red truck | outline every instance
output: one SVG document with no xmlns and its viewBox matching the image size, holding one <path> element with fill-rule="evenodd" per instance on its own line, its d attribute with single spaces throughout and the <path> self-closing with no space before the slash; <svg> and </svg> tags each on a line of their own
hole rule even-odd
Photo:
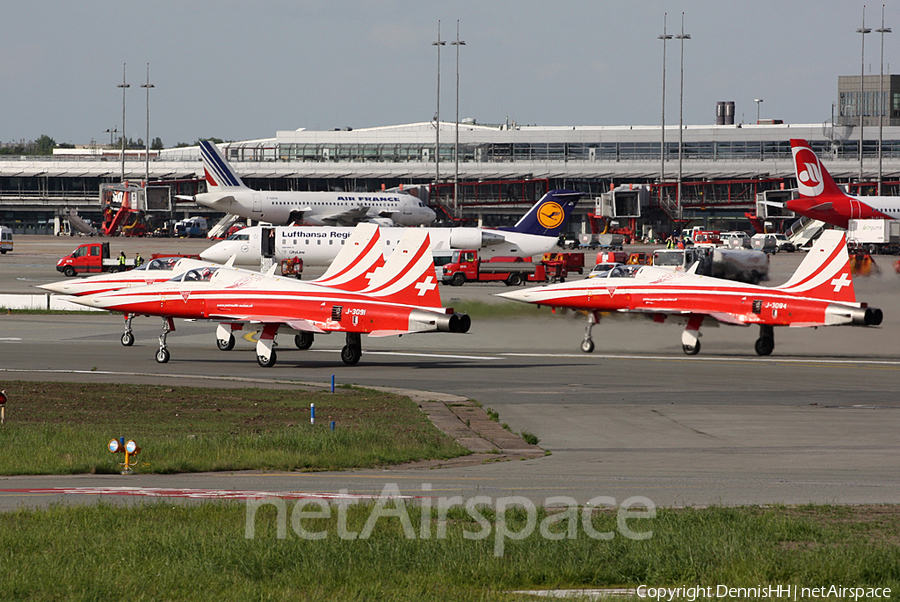
<svg viewBox="0 0 900 602">
<path fill-rule="evenodd" d="M 584 253 L 577 252 L 575 253 L 551 252 L 543 254 L 543 263 L 557 262 L 560 261 L 565 263 L 567 272 L 577 272 L 582 275 L 584 269 L 584 261 L 585 263 Z"/>
<path fill-rule="evenodd" d="M 440 277 L 443 283 L 459 287 L 467 282 L 503 282 L 509 286 L 517 286 L 527 282 L 564 281 L 566 274 L 566 264 L 562 261 L 553 261 L 536 263 L 525 261 L 519 257 L 495 257 L 488 260 L 480 260 L 476 250 L 454 250 L 450 261 L 441 267 Z"/>
<path fill-rule="evenodd" d="M 110 258 L 109 242 L 96 242 L 80 245 L 70 254 L 60 259 L 57 264 L 56 270 L 71 278 L 79 273 L 95 273 L 108 272 L 113 273 L 130 269 L 134 267 L 134 258 L 126 259 L 123 267 L 118 258 Z"/>
</svg>

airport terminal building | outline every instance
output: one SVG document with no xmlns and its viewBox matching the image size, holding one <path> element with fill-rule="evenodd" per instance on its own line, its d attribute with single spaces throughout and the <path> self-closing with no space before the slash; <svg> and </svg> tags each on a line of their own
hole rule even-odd
<svg viewBox="0 0 900 602">
<path fill-rule="evenodd" d="M 677 181 L 682 174 L 682 216 L 740 216 L 753 209 L 759 192 L 794 187 L 790 138 L 808 139 L 835 179 L 856 189 L 862 172 L 862 193 L 874 194 L 880 163 L 886 194 L 897 194 L 900 177 L 900 126 L 885 118 L 881 162 L 879 158 L 879 128 L 864 123 L 862 153 L 860 160 L 860 127 L 843 116 L 834 123 L 786 124 L 782 123 L 697 125 L 685 126 L 680 135 L 677 126 L 592 126 L 542 126 L 508 123 L 493 125 L 442 122 L 438 133 L 434 122 L 356 129 L 278 131 L 273 138 L 224 143 L 220 147 L 248 186 L 256 189 L 373 191 L 401 186 L 428 186 L 430 204 L 438 208 L 446 223 L 479 217 L 486 225 L 502 225 L 515 219 L 549 188 L 569 188 L 585 192 L 590 200 L 617 186 L 645 186 L 650 193 L 646 217 L 661 222 L 675 217 Z M 129 150 L 123 162 L 118 148 L 90 147 L 63 151 L 51 157 L 3 157 L 0 161 L 0 222 L 21 233 L 52 232 L 53 218 L 66 210 L 76 208 L 83 217 L 99 218 L 99 189 L 101 184 L 144 181 L 145 159 L 143 152 Z M 192 203 L 174 205 L 175 195 L 190 195 L 206 190 L 197 146 L 153 152 L 149 162 L 150 186 L 168 185 L 177 217 L 210 213 Z M 595 208 L 591 200 L 580 203 L 581 215 Z M 459 181 L 454 204 L 454 181 Z M 573 232 L 584 227 L 575 222 Z"/>
</svg>

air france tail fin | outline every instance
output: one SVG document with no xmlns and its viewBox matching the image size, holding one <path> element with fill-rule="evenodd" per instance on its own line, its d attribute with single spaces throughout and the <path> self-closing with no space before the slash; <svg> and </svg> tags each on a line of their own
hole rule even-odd
<svg viewBox="0 0 900 602">
<path fill-rule="evenodd" d="M 797 139 L 790 140 L 799 193 L 801 197 L 831 197 L 836 196 L 843 197 L 847 196 L 836 184 L 806 140 Z"/>
<path fill-rule="evenodd" d="M 856 303 L 856 298 L 852 279 L 845 234 L 836 230 L 825 230 L 788 282 L 775 288 L 791 293 L 826 300 L 830 300 L 847 303 Z"/>
<path fill-rule="evenodd" d="M 360 223 L 355 228 L 337 256 L 323 275 L 311 283 L 327 286 L 350 292 L 357 292 L 367 288 L 374 277 L 375 273 L 385 265 L 380 237 L 380 229 L 376 224 L 366 223 Z"/>
<path fill-rule="evenodd" d="M 433 259 L 430 249 L 430 240 L 426 230 L 410 228 L 403 236 L 382 269 L 377 271 L 370 285 L 363 293 L 370 295 L 384 301 L 430 308 L 441 308 L 441 302 Z"/>
<path fill-rule="evenodd" d="M 501 230 L 530 234 L 556 237 L 559 233 L 583 193 L 567 190 L 553 190 L 544 195 L 512 228 L 501 228 Z"/>
<path fill-rule="evenodd" d="M 200 151 L 205 173 L 208 188 L 212 189 L 227 188 L 247 188 L 215 144 L 209 141 L 200 141 Z"/>
</svg>

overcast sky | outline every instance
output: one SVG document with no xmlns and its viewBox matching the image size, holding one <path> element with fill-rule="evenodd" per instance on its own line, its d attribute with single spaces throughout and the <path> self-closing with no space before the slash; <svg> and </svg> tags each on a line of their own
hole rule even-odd
<svg viewBox="0 0 900 602">
<path fill-rule="evenodd" d="M 843 0 L 683 0 L 679 2 L 660 0 L 455 0 L 449 3 L 424 0 L 301 0 L 55 1 L 6 2 L 0 22 L 0 142 L 34 139 L 45 133 L 59 142 L 82 144 L 110 139 L 103 130 L 122 127 L 122 65 L 126 62 L 126 135 L 143 139 L 146 129 L 146 64 L 150 63 L 150 138 L 161 137 L 166 147 L 208 136 L 232 140 L 273 137 L 278 130 L 356 128 L 431 120 L 436 109 L 437 27 L 440 18 L 442 40 L 456 39 L 456 20 L 460 21 L 460 115 L 485 123 L 513 122 L 544 125 L 659 125 L 661 116 L 663 14 L 668 12 L 668 33 L 679 34 L 682 10 L 691 40 L 684 42 L 684 117 L 686 124 L 714 124 L 716 101 L 735 100 L 737 120 L 756 121 L 756 98 L 762 98 L 761 115 L 799 124 L 828 121 L 837 95 L 837 76 L 860 73 L 862 4 Z M 455 48 L 448 44 L 441 49 L 441 118 L 452 121 L 455 111 Z M 678 123 L 679 42 L 667 43 L 667 124 Z M 898 32 L 885 37 L 884 64 L 900 70 L 900 2 L 887 3 L 885 25 Z M 880 35 L 866 35 L 865 73 L 879 73 Z M 866 27 L 880 27 L 880 2 L 866 9 Z"/>
</svg>

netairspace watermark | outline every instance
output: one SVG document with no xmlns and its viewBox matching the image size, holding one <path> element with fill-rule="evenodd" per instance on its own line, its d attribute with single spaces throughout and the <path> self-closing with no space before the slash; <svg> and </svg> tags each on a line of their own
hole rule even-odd
<svg viewBox="0 0 900 602">
<path fill-rule="evenodd" d="M 629 540 L 645 540 L 652 537 L 653 531 L 633 531 L 627 522 L 634 519 L 652 519 L 656 517 L 656 505 L 644 496 L 630 497 L 617 504 L 615 498 L 608 496 L 596 496 L 581 507 L 572 497 L 558 496 L 546 498 L 541 506 L 560 510 L 547 515 L 538 523 L 538 506 L 528 498 L 521 496 L 500 497 L 476 496 L 465 499 L 461 496 L 435 497 L 427 495 L 432 489 L 430 484 L 422 484 L 423 497 L 402 496 L 398 484 L 388 483 L 373 501 L 367 520 L 360 532 L 350 531 L 347 522 L 348 507 L 362 500 L 349 498 L 328 499 L 316 497 L 299 498 L 290 513 L 290 523 L 295 534 L 303 539 L 322 540 L 330 536 L 329 530 L 308 531 L 303 521 L 331 518 L 333 507 L 336 514 L 336 535 L 343 540 L 366 540 L 372 535 L 379 521 L 398 520 L 406 539 L 446 539 L 448 514 L 452 508 L 462 508 L 479 527 L 475 530 L 463 529 L 463 537 L 468 540 L 483 540 L 494 536 L 494 556 L 503 557 L 506 540 L 525 540 L 538 529 L 541 537 L 548 540 L 576 539 L 580 527 L 588 537 L 598 540 L 612 540 L 618 533 Z M 277 509 L 276 537 L 284 540 L 287 536 L 288 501 L 282 497 L 248 497 L 246 504 L 245 539 L 255 539 L 257 510 L 264 506 L 273 506 Z M 597 508 L 616 509 L 616 531 L 600 531 L 595 528 L 592 518 Z M 510 529 L 507 522 L 507 510 L 525 514 L 524 525 L 518 530 Z M 421 520 L 417 530 L 411 522 L 406 502 L 413 502 L 421 508 Z M 493 510 L 493 525 L 486 515 L 488 510 Z"/>
<path fill-rule="evenodd" d="M 851 600 L 860 600 L 874 598 L 891 598 L 891 588 L 855 587 L 834 584 L 811 587 L 799 586 L 794 584 L 778 585 L 758 585 L 754 587 L 734 587 L 720 584 L 713 586 L 653 587 L 641 584 L 636 591 L 638 598 L 670 602 L 675 599 L 693 601 L 704 599 L 738 598 L 743 599 L 780 599 L 796 601 L 823 598 L 835 598 Z"/>
</svg>

